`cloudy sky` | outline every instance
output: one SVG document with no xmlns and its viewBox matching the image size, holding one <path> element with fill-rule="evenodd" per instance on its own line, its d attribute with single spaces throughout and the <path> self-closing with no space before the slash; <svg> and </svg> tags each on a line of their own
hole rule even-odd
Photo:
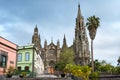
<svg viewBox="0 0 120 80">
<path fill-rule="evenodd" d="M 80 3 L 82 15 L 84 16 L 85 22 L 88 17 L 94 15 L 100 17 L 100 28 L 98 29 L 96 37 L 94 41 L 94 59 L 102 60 L 106 60 L 109 64 L 110 63 L 114 65 L 117 65 L 117 60 L 120 55 L 120 29 L 120 0 L 0 0 L 0 36 L 1 36 L 13 42 L 18 45 L 23 46 L 21 45 L 26 45 L 31 42 L 32 37 L 34 28 L 36 24 L 37 24 L 41 38 L 42 46 L 43 44 L 45 39 L 50 43 L 52 37 L 54 42 L 56 45 L 57 40 L 59 39 L 62 46 L 62 42 L 64 34 L 65 34 L 67 39 L 67 43 L 69 46 L 72 45 L 74 36 L 75 23 L 75 19 L 77 15 L 78 5 Z"/>
</svg>

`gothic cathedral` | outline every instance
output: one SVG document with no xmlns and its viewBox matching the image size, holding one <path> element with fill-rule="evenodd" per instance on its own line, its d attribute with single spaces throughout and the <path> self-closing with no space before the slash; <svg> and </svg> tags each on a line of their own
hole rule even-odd
<svg viewBox="0 0 120 80">
<path fill-rule="evenodd" d="M 74 47 L 75 55 L 75 63 L 78 64 L 85 65 L 89 64 L 90 60 L 90 57 L 89 44 L 86 32 L 86 29 L 84 23 L 84 19 L 81 13 L 80 6 L 79 4 L 78 7 L 78 12 L 76 20 L 75 35 L 74 45 L 73 43 Z"/>
<path fill-rule="evenodd" d="M 65 48 L 73 48 L 75 54 L 74 59 L 76 64 L 87 65 L 88 65 L 90 61 L 90 57 L 89 44 L 87 36 L 85 27 L 84 23 L 84 19 L 81 13 L 80 6 L 79 4 L 78 7 L 78 12 L 76 20 L 75 35 L 75 39 L 73 44 L 72 47 L 68 47 L 67 44 L 65 35 L 64 35 L 62 48 L 60 48 L 60 44 L 59 39 L 56 44 L 56 46 L 53 42 L 53 41 L 52 39 L 50 44 L 47 44 L 47 40 L 44 41 L 44 46 L 42 49 L 40 35 L 39 36 L 38 31 L 37 24 L 34 30 L 34 33 L 32 37 L 32 43 L 37 47 L 38 51 L 42 52 L 41 53 L 41 56 L 44 62 L 45 69 L 49 72 L 47 73 L 54 73 L 54 69 L 53 69 L 56 63 L 59 59 L 59 55 L 61 51 Z"/>
</svg>

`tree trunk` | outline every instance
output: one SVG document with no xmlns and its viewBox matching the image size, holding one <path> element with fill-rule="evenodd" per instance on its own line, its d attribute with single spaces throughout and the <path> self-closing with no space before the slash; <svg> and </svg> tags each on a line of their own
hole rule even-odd
<svg viewBox="0 0 120 80">
<path fill-rule="evenodd" d="M 93 53 L 93 40 L 91 38 L 91 56 L 92 68 L 92 72 L 94 72 L 94 64 Z"/>
</svg>

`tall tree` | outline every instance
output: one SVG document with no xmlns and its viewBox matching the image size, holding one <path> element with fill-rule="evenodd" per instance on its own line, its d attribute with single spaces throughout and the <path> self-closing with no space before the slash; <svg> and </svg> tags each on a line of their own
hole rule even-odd
<svg viewBox="0 0 120 80">
<path fill-rule="evenodd" d="M 72 63 L 70 64 L 74 64 L 74 58 L 73 54 L 74 56 L 74 51 L 72 49 L 68 48 L 64 48 L 60 54 L 59 59 L 59 61 L 57 63 L 55 68 L 58 70 L 62 71 L 62 69 L 63 71 L 66 65 Z"/>
<path fill-rule="evenodd" d="M 95 16 L 94 14 L 92 17 L 91 15 L 88 19 L 87 17 L 87 21 L 86 25 L 89 32 L 89 35 L 91 39 L 91 52 L 92 66 L 92 70 L 94 73 L 94 65 L 93 52 L 93 41 L 95 38 L 97 30 L 100 24 L 100 20 L 99 22 L 100 18 Z"/>
<path fill-rule="evenodd" d="M 62 62 L 66 64 L 73 63 L 74 63 L 74 59 L 73 61 L 74 57 L 73 58 L 74 53 L 73 50 L 69 48 L 64 48 L 62 52 L 60 53 L 59 62 Z"/>
</svg>

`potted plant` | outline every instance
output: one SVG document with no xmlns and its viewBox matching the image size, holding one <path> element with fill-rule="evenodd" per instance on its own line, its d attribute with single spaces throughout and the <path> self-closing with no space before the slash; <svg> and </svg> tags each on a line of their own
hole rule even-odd
<svg viewBox="0 0 120 80">
<path fill-rule="evenodd" d="M 26 72 L 20 72 L 22 73 L 18 76 L 21 78 L 25 77 L 27 74 Z"/>
<path fill-rule="evenodd" d="M 14 67 L 13 66 L 9 66 L 8 71 L 6 75 L 8 78 L 11 78 L 14 72 Z"/>
<path fill-rule="evenodd" d="M 11 78 L 12 76 L 12 74 L 9 70 L 7 74 L 6 73 L 7 78 Z"/>
</svg>

